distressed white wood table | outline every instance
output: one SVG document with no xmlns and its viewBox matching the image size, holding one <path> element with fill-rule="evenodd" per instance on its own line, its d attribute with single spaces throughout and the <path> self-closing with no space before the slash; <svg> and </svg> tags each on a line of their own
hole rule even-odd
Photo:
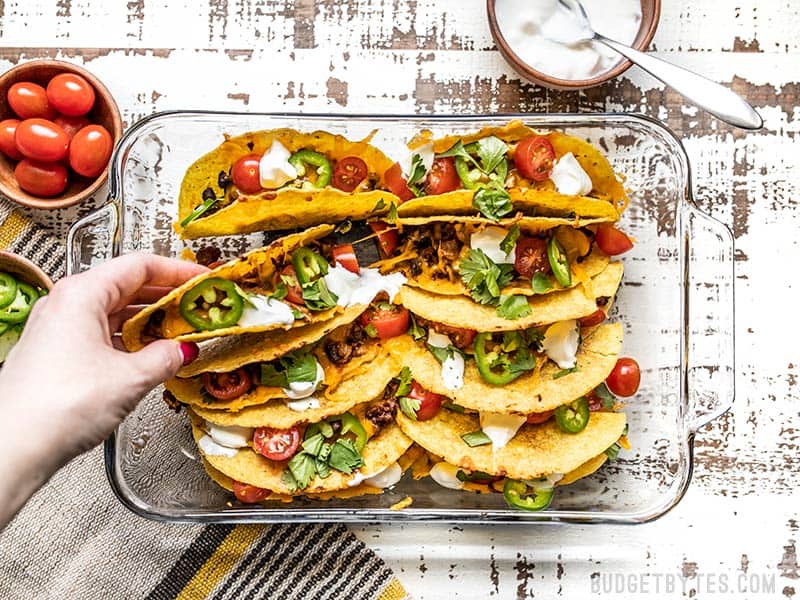
<svg viewBox="0 0 800 600">
<path fill-rule="evenodd" d="M 619 110 L 643 112 L 664 121 L 683 138 L 693 163 L 700 206 L 732 228 L 736 238 L 736 289 L 737 399 L 733 410 L 697 436 L 695 481 L 682 503 L 660 521 L 642 526 L 528 527 L 366 526 L 356 533 L 389 561 L 408 590 L 418 598 L 553 597 L 581 598 L 604 592 L 629 597 L 648 593 L 663 597 L 792 597 L 800 592 L 800 569 L 797 562 L 800 411 L 797 381 L 800 359 L 795 341 L 800 290 L 795 278 L 800 257 L 800 150 L 800 4 L 790 0 L 666 1 L 653 49 L 658 55 L 696 69 L 748 96 L 765 117 L 765 130 L 746 134 L 721 125 L 634 70 L 611 84 L 582 93 L 556 93 L 520 83 L 492 46 L 482 0 L 293 0 L 193 0 L 106 2 L 99 0 L 0 0 L 0 69 L 20 60 L 50 56 L 84 63 L 106 82 L 121 106 L 126 124 L 157 110 L 197 108 L 263 111 L 438 113 Z M 95 205 L 58 213 L 31 213 L 34 218 L 63 234 L 71 221 Z"/>
</svg>

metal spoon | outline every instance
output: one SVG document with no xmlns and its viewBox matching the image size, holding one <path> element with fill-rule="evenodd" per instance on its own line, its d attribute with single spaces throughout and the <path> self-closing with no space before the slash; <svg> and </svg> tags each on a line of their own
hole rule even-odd
<svg viewBox="0 0 800 600">
<path fill-rule="evenodd" d="M 553 39 L 564 43 L 595 40 L 623 55 L 641 68 L 708 112 L 725 122 L 744 129 L 755 130 L 763 127 L 763 119 L 748 102 L 736 93 L 717 83 L 688 70 L 634 49 L 626 45 L 608 38 L 594 31 L 584 6 L 580 0 L 557 0 L 577 21 L 576 26 L 580 28 L 580 34 L 576 30 L 569 39 Z"/>
</svg>

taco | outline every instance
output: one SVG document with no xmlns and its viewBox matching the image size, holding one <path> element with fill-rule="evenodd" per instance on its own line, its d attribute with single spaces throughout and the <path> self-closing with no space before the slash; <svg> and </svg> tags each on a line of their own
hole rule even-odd
<svg viewBox="0 0 800 600">
<path fill-rule="evenodd" d="M 324 225 L 281 238 L 264 248 L 258 249 L 192 279 L 141 311 L 124 324 L 122 332 L 123 341 L 128 350 L 136 350 L 156 339 L 200 340 L 228 335 L 293 328 L 327 321 L 348 307 L 368 304 L 378 293 L 386 293 L 392 300 L 405 280 L 400 273 L 384 277 L 373 269 L 363 269 L 357 274 L 334 262 L 337 247 L 326 238 L 333 230 L 332 226 Z"/>
<path fill-rule="evenodd" d="M 212 467 L 236 481 L 286 495 L 308 495 L 347 489 L 363 483 L 370 484 L 374 487 L 387 487 L 397 482 L 403 470 L 397 462 L 411 445 L 411 440 L 407 438 L 392 420 L 378 419 L 379 425 L 367 417 L 371 408 L 381 405 L 383 399 L 370 403 L 362 403 L 352 410 L 306 426 L 296 426 L 282 430 L 270 428 L 219 427 L 210 424 L 189 409 L 193 435 L 202 456 Z"/>
<path fill-rule="evenodd" d="M 359 219 L 386 211 L 391 203 L 400 202 L 385 186 L 384 174 L 393 163 L 370 142 L 375 132 L 361 141 L 353 142 L 342 136 L 320 131 L 305 133 L 285 128 L 248 133 L 226 139 L 221 145 L 192 164 L 185 174 L 180 191 L 177 230 L 183 238 L 238 234 L 266 230 L 279 230 L 337 222 L 350 218 Z"/>
<path fill-rule="evenodd" d="M 620 180 L 605 157 L 587 141 L 558 132 L 540 134 L 516 120 L 501 127 L 489 127 L 469 135 L 455 135 L 433 140 L 430 131 L 422 132 L 409 143 L 411 160 L 404 173 L 400 164 L 396 163 L 385 175 L 388 187 L 404 202 L 398 209 L 399 216 L 431 216 L 444 213 L 465 216 L 478 214 L 496 220 L 516 212 L 527 216 L 594 217 L 616 221 L 629 200 Z"/>
</svg>

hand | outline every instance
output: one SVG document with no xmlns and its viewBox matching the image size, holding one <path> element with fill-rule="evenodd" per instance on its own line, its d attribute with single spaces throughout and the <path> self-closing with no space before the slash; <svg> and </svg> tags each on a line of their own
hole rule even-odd
<svg viewBox="0 0 800 600">
<path fill-rule="evenodd" d="M 7 466 L 24 480 L 9 490 L 2 489 L 15 478 L 0 477 L 0 530 L 5 522 L 4 515 L 15 497 L 19 504 L 5 517 L 10 518 L 33 491 L 63 465 L 77 455 L 99 444 L 151 388 L 175 375 L 181 365 L 197 357 L 197 345 L 167 340 L 156 341 L 136 353 L 127 353 L 115 347 L 111 337 L 142 305 L 155 301 L 176 286 L 207 269 L 192 263 L 149 255 L 128 255 L 110 261 L 90 271 L 60 280 L 50 293 L 36 303 L 17 346 L 13 349 L 0 372 L 0 419 L 7 425 L 0 439 L 0 452 Z"/>
</svg>

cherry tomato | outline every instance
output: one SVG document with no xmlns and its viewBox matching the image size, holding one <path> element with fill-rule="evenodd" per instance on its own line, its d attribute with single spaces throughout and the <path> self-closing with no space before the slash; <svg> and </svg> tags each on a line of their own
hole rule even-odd
<svg viewBox="0 0 800 600">
<path fill-rule="evenodd" d="M 608 388 L 613 394 L 623 397 L 629 397 L 633 395 L 638 391 L 641 377 L 639 365 L 634 359 L 626 357 L 618 359 L 612 371 L 605 381 Z"/>
<path fill-rule="evenodd" d="M 297 278 L 295 270 L 292 264 L 287 264 L 281 272 L 281 275 L 292 282 L 292 284 L 284 282 L 287 287 L 287 296 L 284 298 L 289 302 L 300 305 L 304 305 L 304 300 L 302 296 L 302 290 Z"/>
<path fill-rule="evenodd" d="M 88 118 L 84 116 L 80 116 L 74 117 L 62 115 L 58 115 L 53 122 L 64 130 L 70 140 L 71 140 L 78 131 L 91 124 Z"/>
<path fill-rule="evenodd" d="M 396 195 L 402 203 L 415 197 L 415 195 L 409 188 L 405 179 L 402 174 L 402 169 L 399 163 L 394 163 L 384 174 L 385 184 L 389 191 Z"/>
<path fill-rule="evenodd" d="M 404 334 L 408 330 L 410 318 L 409 312 L 406 308 L 395 305 L 387 305 L 382 303 L 376 307 L 369 307 L 360 317 L 360 322 L 362 326 L 366 327 L 370 325 L 374 326 L 379 339 L 384 340 Z"/>
<path fill-rule="evenodd" d="M 423 421 L 431 419 L 438 413 L 444 400 L 444 397 L 429 391 L 424 388 L 414 380 L 411 387 L 408 397 L 419 400 L 420 406 L 416 413 L 417 421 Z"/>
<path fill-rule="evenodd" d="M 515 247 L 515 257 L 514 268 L 520 276 L 527 278 L 533 278 L 535 273 L 547 273 L 551 272 L 551 268 L 547 252 L 547 242 L 542 239 L 534 237 L 520 236 Z"/>
<path fill-rule="evenodd" d="M 528 415 L 527 420 L 527 424 L 540 424 L 545 422 L 549 420 L 554 414 L 554 410 L 551 410 L 540 413 L 532 413 Z"/>
<path fill-rule="evenodd" d="M 368 168 L 365 162 L 361 158 L 353 156 L 349 156 L 337 161 L 333 171 L 332 180 L 332 186 L 345 192 L 351 192 L 368 176 Z"/>
<path fill-rule="evenodd" d="M 257 503 L 263 501 L 271 495 L 271 491 L 267 489 L 233 480 L 233 492 L 238 500 L 244 503 Z"/>
<path fill-rule="evenodd" d="M 426 186 L 426 194 L 433 195 L 442 194 L 461 188 L 461 181 L 455 168 L 455 163 L 453 157 L 435 158 L 429 173 Z"/>
<path fill-rule="evenodd" d="M 46 163 L 23 158 L 17 165 L 14 171 L 15 177 L 21 189 L 32 195 L 42 197 L 52 197 L 57 196 L 65 190 L 67 185 L 67 169 L 59 163 Z"/>
<path fill-rule="evenodd" d="M 519 141 L 514 154 L 514 163 L 521 174 L 527 178 L 538 182 L 547 180 L 550 176 L 555 160 L 555 152 L 553 146 L 546 137 L 535 135 Z"/>
<path fill-rule="evenodd" d="M 477 335 L 477 331 L 469 329 L 453 327 L 439 323 L 435 323 L 431 325 L 435 331 L 449 337 L 454 346 L 461 349 L 466 349 L 472 347 L 474 339 Z"/>
<path fill-rule="evenodd" d="M 596 311 L 586 316 L 579 319 L 579 323 L 582 328 L 586 327 L 590 327 L 601 324 L 606 318 L 606 314 L 603 310 L 598 308 Z"/>
<path fill-rule="evenodd" d="M 51 119 L 56 116 L 56 112 L 50 105 L 48 101 L 45 89 L 40 85 L 30 82 L 19 82 L 11 86 L 7 94 L 7 98 L 9 106 L 20 119 L 39 118 Z"/>
<path fill-rule="evenodd" d="M 253 438 L 253 446 L 256 452 L 271 460 L 278 461 L 286 460 L 292 457 L 296 452 L 300 444 L 300 430 L 295 426 L 288 429 L 276 429 L 268 427 L 260 427 L 255 430 Z"/>
<path fill-rule="evenodd" d="M 16 129 L 20 122 L 18 119 L 7 119 L 0 122 L 0 151 L 12 160 L 21 160 L 23 156 L 16 147 L 15 141 L 14 141 Z"/>
<path fill-rule="evenodd" d="M 234 371 L 223 373 L 217 373 L 207 372 L 202 374 L 202 382 L 205 389 L 210 395 L 219 400 L 232 400 L 248 392 L 252 386 L 252 380 L 248 371 L 244 368 L 240 368 Z"/>
<path fill-rule="evenodd" d="M 52 78 L 47 86 L 46 95 L 51 106 L 61 113 L 68 116 L 82 116 L 89 112 L 95 103 L 95 91 L 91 84 L 82 76 L 72 73 L 61 73 Z"/>
<path fill-rule="evenodd" d="M 599 248 L 605 253 L 610 256 L 618 255 L 628 251 L 633 248 L 633 244 L 626 234 L 611 225 L 605 224 L 599 226 L 595 235 L 595 240 Z"/>
<path fill-rule="evenodd" d="M 20 122 L 16 129 L 15 136 L 15 143 L 17 148 L 25 157 L 42 162 L 57 162 L 66 157 L 70 141 L 66 133 L 51 121 L 39 118 L 31 118 Z"/>
<path fill-rule="evenodd" d="M 109 132 L 102 125 L 90 125 L 78 131 L 73 137 L 69 147 L 69 162 L 72 169 L 80 175 L 91 178 L 99 176 L 106 168 L 110 159 L 113 148 L 113 140 Z"/>
<path fill-rule="evenodd" d="M 250 154 L 241 158 L 234 164 L 231 175 L 234 185 L 242 192 L 246 194 L 254 194 L 260 192 L 262 188 L 260 181 L 260 156 L 256 154 Z"/>
<path fill-rule="evenodd" d="M 356 274 L 360 274 L 360 267 L 353 246 L 350 244 L 342 244 L 334 247 L 332 251 L 333 261 L 348 270 Z"/>
<path fill-rule="evenodd" d="M 378 221 L 369 223 L 370 228 L 373 232 L 378 234 L 377 239 L 382 254 L 387 257 L 392 255 L 399 245 L 399 237 L 396 229 L 389 229 L 389 225 L 387 223 Z"/>
</svg>

